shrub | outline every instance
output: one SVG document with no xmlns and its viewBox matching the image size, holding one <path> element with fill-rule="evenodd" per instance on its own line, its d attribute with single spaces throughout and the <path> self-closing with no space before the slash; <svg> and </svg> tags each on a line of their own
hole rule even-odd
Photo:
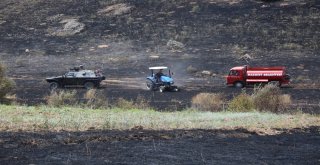
<svg viewBox="0 0 320 165">
<path fill-rule="evenodd" d="M 15 82 L 13 80 L 6 78 L 2 79 L 0 81 L 0 99 L 2 99 L 8 94 L 13 91 L 13 90 L 15 86 Z"/>
<path fill-rule="evenodd" d="M 50 95 L 46 97 L 47 104 L 50 106 L 57 107 L 65 106 L 66 105 L 70 105 L 72 106 L 78 104 L 77 99 L 76 97 L 77 93 L 74 89 L 73 91 L 52 91 Z"/>
<path fill-rule="evenodd" d="M 119 98 L 116 103 L 116 107 L 119 108 L 126 110 L 133 109 L 151 109 L 149 103 L 146 99 L 141 96 L 138 96 L 136 100 L 135 101 L 135 102 L 131 100 L 127 100 L 123 98 Z"/>
<path fill-rule="evenodd" d="M 108 106 L 108 99 L 100 92 L 99 92 L 95 89 L 91 89 L 87 91 L 84 95 L 85 101 L 86 99 L 85 106 L 93 109 L 103 108 L 107 108 Z"/>
<path fill-rule="evenodd" d="M 212 112 L 220 111 L 222 110 L 223 102 L 223 98 L 221 94 L 211 93 L 200 93 L 198 94 L 192 98 L 192 108 L 193 108 L 204 111 L 214 111 Z"/>
<path fill-rule="evenodd" d="M 151 109 L 149 104 L 149 100 L 148 102 L 144 97 L 139 95 L 136 100 L 136 103 L 134 104 L 137 109 Z"/>
<path fill-rule="evenodd" d="M 290 95 L 282 95 L 280 89 L 275 85 L 269 84 L 265 86 L 261 88 L 261 87 L 255 89 L 254 93 L 252 96 L 253 102 L 256 109 L 260 111 L 268 111 L 276 113 L 282 112 L 288 108 L 291 103 L 291 99 Z"/>
<path fill-rule="evenodd" d="M 2 99 L 8 94 L 13 91 L 13 90 L 15 86 L 15 82 L 12 80 L 6 77 L 6 73 L 5 75 L 6 70 L 4 66 L 0 63 L 0 99 Z"/>
<path fill-rule="evenodd" d="M 117 107 L 125 110 L 134 109 L 136 108 L 133 101 L 130 101 L 123 98 L 119 98 L 116 103 L 116 105 Z"/>
<path fill-rule="evenodd" d="M 229 111 L 242 112 L 246 112 L 254 110 L 254 106 L 252 98 L 250 95 L 243 93 L 233 98 L 229 104 L 228 109 Z"/>
<path fill-rule="evenodd" d="M 292 100 L 290 95 L 288 94 L 283 94 L 280 96 L 279 105 L 279 109 L 283 111 L 286 110 L 288 110 L 291 104 L 292 104 Z"/>
</svg>

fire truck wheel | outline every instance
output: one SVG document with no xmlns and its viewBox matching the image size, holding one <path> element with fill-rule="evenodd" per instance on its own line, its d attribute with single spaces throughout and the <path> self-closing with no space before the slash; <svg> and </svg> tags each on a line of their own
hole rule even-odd
<svg viewBox="0 0 320 165">
<path fill-rule="evenodd" d="M 243 88 L 243 83 L 241 82 L 237 82 L 233 85 L 237 88 Z"/>
</svg>

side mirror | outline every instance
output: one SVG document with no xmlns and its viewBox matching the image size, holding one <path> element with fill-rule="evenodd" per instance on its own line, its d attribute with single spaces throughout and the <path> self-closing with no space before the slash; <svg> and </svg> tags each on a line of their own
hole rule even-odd
<svg viewBox="0 0 320 165">
<path fill-rule="evenodd" d="M 171 75 L 174 75 L 174 72 L 172 72 Z"/>
</svg>

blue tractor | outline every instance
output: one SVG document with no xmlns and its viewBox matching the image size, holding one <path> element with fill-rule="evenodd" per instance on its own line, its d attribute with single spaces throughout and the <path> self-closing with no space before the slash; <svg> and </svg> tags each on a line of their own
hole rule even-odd
<svg viewBox="0 0 320 165">
<path fill-rule="evenodd" d="M 146 81 L 147 89 L 151 91 L 159 90 L 160 92 L 169 91 L 179 91 L 178 87 L 173 85 L 174 83 L 172 76 L 172 74 L 168 68 L 169 67 L 162 66 L 158 66 L 156 67 L 149 67 L 149 69 L 151 72 L 151 76 L 148 76 Z M 168 74 L 164 74 L 163 71 L 164 70 L 168 70 Z"/>
</svg>

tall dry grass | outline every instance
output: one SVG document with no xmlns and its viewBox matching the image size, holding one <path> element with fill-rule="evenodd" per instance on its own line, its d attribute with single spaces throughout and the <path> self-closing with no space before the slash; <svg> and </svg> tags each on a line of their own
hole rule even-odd
<svg viewBox="0 0 320 165">
<path fill-rule="evenodd" d="M 76 90 L 68 91 L 60 90 L 62 91 L 52 91 L 49 96 L 46 97 L 47 104 L 52 107 L 60 107 L 68 105 L 70 106 L 74 106 L 78 104 L 77 93 L 77 91 Z"/>
<path fill-rule="evenodd" d="M 223 107 L 224 101 L 222 94 L 218 93 L 200 93 L 198 94 L 192 98 L 192 108 L 204 111 L 209 111 L 213 112 L 222 111 Z"/>
<path fill-rule="evenodd" d="M 84 106 L 93 109 L 104 108 L 108 108 L 109 104 L 109 102 L 107 98 L 101 91 L 97 91 L 97 89 L 89 89 L 84 95 L 85 103 L 84 101 Z"/>
<path fill-rule="evenodd" d="M 256 88 L 253 94 L 252 95 L 253 102 L 256 109 L 260 111 L 266 111 L 276 113 L 282 113 L 286 111 L 292 103 L 290 95 L 284 94 L 283 94 L 278 86 L 272 84 L 268 84 L 267 86 L 261 87 Z"/>
<path fill-rule="evenodd" d="M 152 109 L 149 104 L 149 100 L 148 102 L 144 97 L 140 96 L 138 96 L 135 101 L 131 100 L 127 100 L 123 98 L 119 98 L 116 102 L 115 106 L 118 108 L 126 110 L 137 109 L 145 110 L 150 109 Z"/>
</svg>

